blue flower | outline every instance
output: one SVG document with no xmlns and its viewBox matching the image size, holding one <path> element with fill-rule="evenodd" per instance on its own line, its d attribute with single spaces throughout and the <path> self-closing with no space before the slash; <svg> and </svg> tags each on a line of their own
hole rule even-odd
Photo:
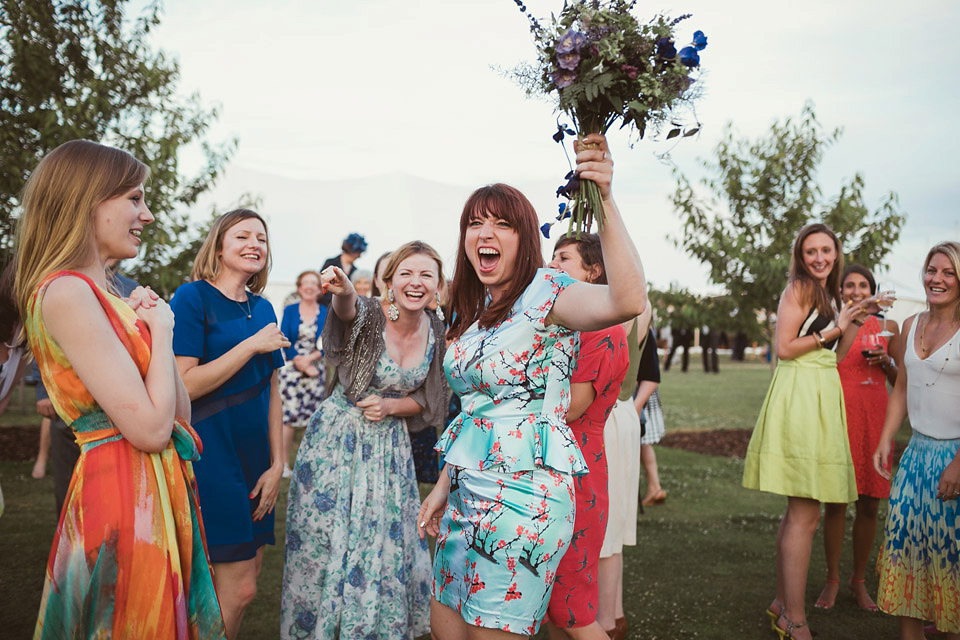
<svg viewBox="0 0 960 640">
<path fill-rule="evenodd" d="M 702 30 L 696 30 L 693 35 L 693 44 L 697 51 L 703 50 L 707 45 L 707 38 Z"/>
<path fill-rule="evenodd" d="M 355 434 L 351 433 L 347 433 L 344 439 L 344 445 L 347 451 L 351 453 L 355 452 L 356 439 Z"/>
<path fill-rule="evenodd" d="M 317 619 L 316 615 L 308 611 L 301 611 L 296 618 L 296 625 L 301 629 L 308 631 L 313 631 L 316 625 Z"/>
<path fill-rule="evenodd" d="M 586 40 L 585 34 L 571 29 L 562 35 L 558 41 L 555 49 L 557 54 L 563 54 L 575 51 L 579 51 Z"/>
<path fill-rule="evenodd" d="M 676 57 L 677 52 L 673 42 L 670 38 L 665 37 L 659 39 L 657 42 L 657 56 L 666 59 L 672 59 Z"/>
<path fill-rule="evenodd" d="M 395 521 L 390 525 L 389 536 L 392 540 L 400 540 L 402 533 L 402 528 L 400 522 Z"/>
<path fill-rule="evenodd" d="M 328 493 L 321 493 L 316 496 L 314 500 L 314 506 L 321 512 L 325 513 L 335 506 L 335 501 Z"/>
<path fill-rule="evenodd" d="M 562 89 L 571 86 L 577 77 L 576 73 L 570 70 L 560 69 L 550 74 L 550 79 L 558 89 Z"/>
<path fill-rule="evenodd" d="M 546 239 L 549 239 L 549 234 L 552 223 L 544 223 L 540 228 L 541 232 Z"/>
<path fill-rule="evenodd" d="M 373 448 L 371 444 L 364 444 L 362 448 L 362 458 L 364 461 L 369 460 L 372 454 L 372 450 Z"/>
<path fill-rule="evenodd" d="M 286 546 L 288 550 L 295 551 L 299 550 L 301 547 L 301 538 L 295 530 L 288 531 L 286 538 Z"/>
<path fill-rule="evenodd" d="M 570 218 L 572 214 L 570 208 L 566 203 L 560 202 L 558 208 L 558 213 L 557 220 L 560 221 Z"/>
<path fill-rule="evenodd" d="M 696 49 L 690 45 L 681 49 L 679 53 L 679 61 L 687 67 L 695 67 L 699 65 L 700 59 Z"/>
<path fill-rule="evenodd" d="M 312 483 L 312 472 L 309 464 L 303 463 L 305 464 L 300 465 L 297 472 L 297 478 L 298 482 L 308 488 Z"/>
<path fill-rule="evenodd" d="M 351 570 L 348 577 L 349 582 L 353 587 L 357 588 L 361 588 L 364 584 L 364 575 L 362 571 L 359 566 L 354 566 Z"/>
<path fill-rule="evenodd" d="M 571 70 L 571 71 L 575 70 L 580 60 L 580 55 L 576 52 L 570 52 L 572 53 L 558 54 L 557 57 L 557 62 L 562 69 Z"/>
<path fill-rule="evenodd" d="M 579 191 L 580 183 L 579 176 L 573 171 L 571 171 L 564 177 L 569 181 L 565 184 L 557 189 L 557 196 L 563 196 L 570 198 Z"/>
</svg>

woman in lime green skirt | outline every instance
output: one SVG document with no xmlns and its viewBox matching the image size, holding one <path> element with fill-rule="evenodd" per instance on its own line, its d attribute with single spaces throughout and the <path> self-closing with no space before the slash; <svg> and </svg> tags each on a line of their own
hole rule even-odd
<svg viewBox="0 0 960 640">
<path fill-rule="evenodd" d="M 810 639 L 811 635 L 805 618 L 804 594 L 813 538 L 820 518 L 820 502 L 847 503 L 857 500 L 857 488 L 847 434 L 842 390 L 836 366 L 854 340 L 857 331 L 846 331 L 851 323 L 860 325 L 872 300 L 845 306 L 840 303 L 839 279 L 844 266 L 840 243 L 833 231 L 823 223 L 804 226 L 794 243 L 788 284 L 779 302 L 775 340 L 779 361 L 746 454 L 743 486 L 787 496 L 787 510 L 777 533 L 777 595 L 767 611 L 773 628 L 782 638 Z"/>
</svg>

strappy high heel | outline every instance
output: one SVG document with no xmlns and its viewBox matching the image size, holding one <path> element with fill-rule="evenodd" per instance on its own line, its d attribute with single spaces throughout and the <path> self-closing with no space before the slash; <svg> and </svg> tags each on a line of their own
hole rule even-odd
<svg viewBox="0 0 960 640">
<path fill-rule="evenodd" d="M 834 594 L 834 601 L 832 602 L 823 599 L 821 591 L 821 596 L 815 601 L 814 606 L 815 608 L 827 610 L 832 609 L 835 604 L 837 593 Z M 839 592 L 839 579 L 826 579 L 826 586 L 837 585 L 837 589 Z M 825 585 L 824 589 L 826 589 Z"/>
<path fill-rule="evenodd" d="M 765 610 L 765 614 L 770 618 L 771 629 L 777 633 L 777 622 L 784 609 L 783 604 L 779 602 L 776 598 L 771 605 Z M 779 609 L 773 610 L 775 605 Z"/>
<path fill-rule="evenodd" d="M 807 622 L 805 621 L 801 623 L 795 623 L 785 616 L 785 612 L 781 612 L 780 617 L 786 621 L 787 625 L 785 628 L 781 628 L 779 625 L 775 625 L 775 629 L 781 640 L 794 640 L 793 631 L 807 626 Z"/>
<path fill-rule="evenodd" d="M 861 606 L 859 601 L 857 598 L 856 585 L 864 585 L 864 579 L 855 580 L 851 577 L 848 584 L 860 609 L 870 612 L 877 612 L 879 609 L 875 602 L 872 602 L 872 597 L 870 603 L 865 606 Z M 867 597 L 870 597 L 867 592 Z"/>
</svg>

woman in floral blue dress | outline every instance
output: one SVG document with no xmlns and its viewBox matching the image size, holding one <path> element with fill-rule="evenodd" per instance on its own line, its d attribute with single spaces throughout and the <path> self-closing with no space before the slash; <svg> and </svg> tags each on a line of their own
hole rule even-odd
<svg viewBox="0 0 960 640">
<path fill-rule="evenodd" d="M 447 461 L 440 480 L 420 508 L 419 523 L 424 532 L 437 536 L 431 616 L 432 631 L 438 639 L 536 634 L 546 609 L 558 565 L 573 536 L 573 476 L 586 472 L 585 462 L 565 420 L 570 398 L 569 380 L 577 347 L 577 330 L 598 330 L 640 315 L 647 303 L 642 266 L 611 195 L 612 165 L 604 137 L 592 133 L 578 149 L 577 170 L 581 178 L 595 181 L 600 188 L 606 222 L 600 235 L 609 285 L 579 283 L 560 271 L 544 269 L 536 213 L 527 199 L 517 190 L 501 183 L 480 188 L 467 199 L 460 221 L 460 245 L 452 288 L 453 321 L 447 335 L 450 343 L 444 363 L 452 388 L 461 398 L 462 411 L 448 426 L 436 445 Z"/>
<path fill-rule="evenodd" d="M 442 262 L 434 250 L 422 242 L 411 242 L 397 250 L 388 261 L 383 277 L 389 288 L 385 299 L 358 297 L 348 277 L 336 266 L 322 272 L 322 287 L 334 295 L 323 333 L 324 351 L 329 364 L 336 366 L 337 379 L 327 386 L 327 396 L 311 419 L 298 453 L 289 490 L 285 565 L 283 582 L 281 637 L 286 638 L 412 638 L 428 631 L 430 563 L 426 542 L 418 537 L 415 518 L 419 500 L 407 422 L 443 425 L 449 394 L 441 368 L 445 347 L 443 322 L 426 306 L 435 299 L 442 276 Z"/>
</svg>

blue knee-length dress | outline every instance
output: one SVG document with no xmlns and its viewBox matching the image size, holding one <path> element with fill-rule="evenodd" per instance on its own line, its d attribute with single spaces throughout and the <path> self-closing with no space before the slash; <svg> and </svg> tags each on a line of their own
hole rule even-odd
<svg viewBox="0 0 960 640">
<path fill-rule="evenodd" d="M 192 423 L 203 444 L 201 458 L 194 465 L 210 557 L 215 564 L 252 559 L 261 546 L 275 543 L 273 512 L 255 522 L 252 517 L 260 498 L 250 499 L 249 495 L 260 477 L 270 467 L 270 446 L 268 438 L 268 415 L 272 374 L 283 365 L 282 353 L 278 350 L 267 354 L 257 354 L 220 387 L 192 402 Z M 228 298 L 208 282 L 201 280 L 185 284 L 178 288 L 171 302 L 175 318 L 173 345 L 176 356 L 198 357 L 200 366 L 217 359 L 268 324 L 277 322 L 276 314 L 268 300 L 251 293 L 243 304 Z"/>
</svg>

